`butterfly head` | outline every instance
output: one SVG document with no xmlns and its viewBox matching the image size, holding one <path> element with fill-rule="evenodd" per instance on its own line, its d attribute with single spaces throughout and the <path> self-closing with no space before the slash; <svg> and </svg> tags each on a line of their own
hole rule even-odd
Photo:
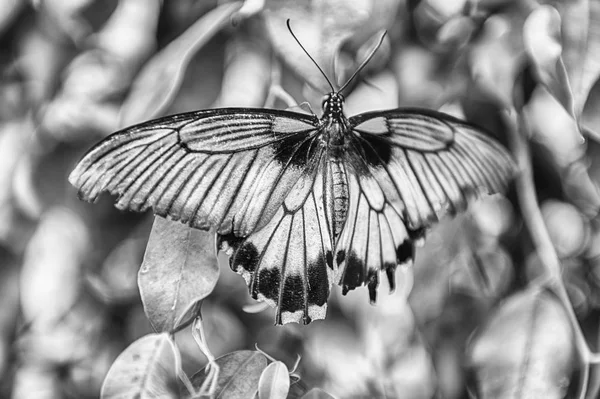
<svg viewBox="0 0 600 399">
<path fill-rule="evenodd" d="M 332 117 L 339 118 L 343 116 L 343 103 L 345 99 L 343 95 L 339 93 L 335 92 L 331 92 L 324 97 L 322 101 L 322 105 L 323 115 Z"/>
</svg>

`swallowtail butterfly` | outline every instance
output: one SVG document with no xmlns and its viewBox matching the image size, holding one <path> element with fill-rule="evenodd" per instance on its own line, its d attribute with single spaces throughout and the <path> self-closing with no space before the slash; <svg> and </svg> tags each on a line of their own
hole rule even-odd
<svg viewBox="0 0 600 399">
<path fill-rule="evenodd" d="M 385 272 L 393 288 L 395 268 L 413 261 L 416 242 L 444 211 L 457 212 L 463 210 L 474 194 L 501 192 L 513 174 L 514 164 L 506 149 L 478 128 L 443 113 L 421 109 L 394 109 L 360 114 L 347 118 L 344 113 L 342 89 L 333 89 L 322 102 L 322 117 L 276 109 L 228 108 L 203 110 L 164 117 L 130 127 L 113 134 L 92 148 L 78 164 L 69 178 L 83 200 L 94 201 L 103 190 L 118 195 L 117 209 L 143 211 L 150 208 L 156 214 L 197 228 L 216 231 L 218 248 L 229 255 L 231 268 L 243 276 L 253 297 L 276 307 L 276 324 L 324 319 L 332 283 L 339 283 L 345 292 L 367 284 L 371 301 L 375 301 L 381 272 Z M 370 57 L 359 68 L 350 81 L 366 63 Z"/>
</svg>

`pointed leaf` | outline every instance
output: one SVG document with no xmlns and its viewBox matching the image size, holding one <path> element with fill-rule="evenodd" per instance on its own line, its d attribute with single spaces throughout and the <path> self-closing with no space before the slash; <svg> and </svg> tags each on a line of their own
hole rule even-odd
<svg viewBox="0 0 600 399">
<path fill-rule="evenodd" d="M 11 397 L 15 399 L 31 398 L 46 399 L 59 398 L 64 396 L 64 389 L 63 384 L 57 376 L 55 371 L 46 367 L 42 367 L 38 364 L 24 364 L 15 370 L 11 387 L 12 393 Z"/>
<path fill-rule="evenodd" d="M 561 18 L 557 10 L 550 6 L 545 5 L 537 8 L 528 16 L 523 28 L 523 38 L 526 50 L 534 66 L 537 77 L 540 81 L 561 104 L 573 118 L 577 119 L 573 96 L 571 90 L 568 74 L 561 56 L 562 48 L 560 33 Z"/>
<path fill-rule="evenodd" d="M 460 15 L 451 19 L 440 28 L 437 33 L 437 40 L 441 46 L 444 46 L 448 49 L 458 49 L 468 44 L 477 27 L 472 18 L 465 16 L 460 16 Z"/>
<path fill-rule="evenodd" d="M 212 107 L 226 107 L 230 106 L 243 107 L 258 107 L 263 106 L 271 77 L 271 57 L 266 47 L 247 37 L 236 36 L 227 42 L 225 66 L 221 88 L 219 96 Z"/>
<path fill-rule="evenodd" d="M 82 219 L 76 214 L 65 208 L 57 207 L 49 210 L 45 213 L 27 247 L 21 277 L 21 303 L 24 320 L 34 326 L 39 326 L 41 330 L 56 328 L 56 323 L 63 319 L 81 298 L 81 270 L 85 257 L 89 252 L 91 244 L 90 235 Z"/>
<path fill-rule="evenodd" d="M 12 368 L 14 360 L 13 354 L 14 346 L 14 334 L 21 319 L 21 311 L 19 297 L 19 290 L 23 288 L 19 283 L 19 267 L 22 261 L 17 259 L 11 254 L 3 250 L 0 253 L 0 262 L 3 266 L 0 272 L 0 303 L 2 303 L 2 312 L 0 312 L 0 376 L 6 376 L 8 371 Z"/>
<path fill-rule="evenodd" d="M 388 71 L 384 71 L 369 78 L 369 85 L 363 83 L 356 86 L 348 97 L 345 106 L 346 112 L 350 115 L 371 111 L 394 108 L 398 107 L 398 100 L 399 94 L 397 81 L 395 76 Z"/>
<path fill-rule="evenodd" d="M 592 87 L 600 76 L 600 2 L 587 0 L 575 0 L 566 2 L 561 2 L 556 5 L 561 13 L 562 21 L 563 58 L 569 77 L 574 98 L 577 115 L 580 114 Z"/>
<path fill-rule="evenodd" d="M 523 61 L 521 40 L 516 40 L 513 33 L 516 29 L 514 23 L 499 15 L 489 17 L 483 26 L 479 38 L 471 47 L 470 73 L 472 81 L 478 89 L 483 91 L 488 98 L 496 102 L 498 106 L 511 108 L 513 104 L 513 92 L 516 78 L 522 67 Z"/>
<path fill-rule="evenodd" d="M 575 354 L 573 340 L 573 333 L 567 316 L 560 302 L 549 292 L 531 289 L 512 296 L 496 310 L 487 324 L 476 336 L 471 343 L 468 353 L 468 358 L 473 375 L 471 388 L 477 398 L 563 398 L 569 384 Z"/>
<path fill-rule="evenodd" d="M 4 33 L 10 26 L 15 17 L 17 17 L 19 13 L 24 7 L 27 3 L 23 0 L 15 0 L 11 1 L 4 1 L 0 2 L 0 34 Z"/>
<path fill-rule="evenodd" d="M 587 239 L 590 233 L 590 227 L 578 209 L 569 203 L 555 200 L 545 200 L 541 207 L 542 215 L 550 237 L 558 255 L 562 259 L 575 257 L 583 251 L 587 243 Z"/>
<path fill-rule="evenodd" d="M 0 127 L 0 239 L 5 240 L 15 233 L 14 219 L 15 207 L 33 219 L 38 219 L 42 212 L 43 206 L 38 194 L 39 188 L 32 181 L 32 165 L 31 134 L 35 129 L 32 119 L 26 118 L 3 123 Z"/>
<path fill-rule="evenodd" d="M 451 275 L 450 282 L 452 292 L 462 292 L 481 299 L 497 299 L 501 295 L 505 293 L 513 279 L 514 269 L 510 256 L 500 247 L 493 250 L 466 250 L 459 253 L 455 259 L 450 263 Z"/>
<path fill-rule="evenodd" d="M 121 114 L 121 125 L 125 126 L 158 116 L 169 106 L 177 93 L 188 65 L 193 56 L 217 33 L 230 22 L 233 15 L 241 6 L 242 2 L 232 2 L 223 4 L 203 16 L 180 36 L 168 45 L 146 64 L 136 79 L 129 95 L 122 107 Z"/>
<path fill-rule="evenodd" d="M 253 399 L 257 392 L 260 377 L 263 371 L 267 366 L 267 359 L 263 354 L 257 351 L 250 351 L 246 350 L 233 352 L 216 359 L 216 362 L 220 369 L 217 382 L 217 387 L 214 396 L 223 399 Z M 201 387 L 207 375 L 205 368 L 192 376 L 192 385 L 197 389 Z M 189 394 L 183 398 L 190 399 Z"/>
<path fill-rule="evenodd" d="M 145 311 L 153 327 L 160 332 L 171 331 L 190 317 L 194 317 L 193 310 L 198 306 L 198 302 L 210 294 L 216 285 L 219 274 L 218 263 L 213 251 L 214 247 L 214 234 L 208 232 L 190 228 L 183 224 L 156 217 L 150 236 L 142 265 L 138 274 L 138 282 L 141 296 Z"/>
<path fill-rule="evenodd" d="M 259 399 L 284 399 L 286 398 L 290 388 L 290 381 L 288 369 L 282 361 L 275 361 L 268 366 L 263 372 L 260 378 L 258 390 Z"/>
<path fill-rule="evenodd" d="M 152 334 L 141 338 L 133 343 L 120 354 L 111 367 L 102 386 L 101 399 L 146 399 L 155 398 L 174 399 L 179 397 L 177 393 L 176 357 L 178 353 L 168 334 Z"/>
</svg>

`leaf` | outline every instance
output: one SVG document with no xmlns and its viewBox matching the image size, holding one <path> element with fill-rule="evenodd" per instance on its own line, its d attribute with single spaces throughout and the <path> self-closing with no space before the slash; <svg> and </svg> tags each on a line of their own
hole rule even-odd
<svg viewBox="0 0 600 399">
<path fill-rule="evenodd" d="M 0 34 L 4 34 L 5 31 L 10 28 L 10 25 L 18 15 L 21 10 L 22 10 L 27 3 L 23 0 L 14 0 L 12 1 L 4 1 L 0 3 Z"/>
<path fill-rule="evenodd" d="M 472 37 L 477 27 L 472 18 L 460 15 L 451 19 L 447 22 L 437 31 L 436 38 L 440 45 L 446 47 L 446 50 L 451 49 L 458 49 L 468 44 Z"/>
<path fill-rule="evenodd" d="M 32 182 L 32 169 L 23 166 L 31 166 L 32 152 L 31 147 L 32 134 L 35 130 L 33 123 L 28 117 L 23 119 L 15 119 L 0 125 L 0 239 L 5 240 L 15 234 L 14 217 L 16 207 L 30 218 L 36 219 L 40 217 L 43 207 L 37 192 L 37 188 Z"/>
<path fill-rule="evenodd" d="M 406 300 L 409 292 L 408 284 L 404 281 L 393 294 L 380 296 L 376 307 L 367 304 L 371 309 L 364 309 L 357 323 L 360 327 L 360 337 L 361 343 L 357 347 L 364 349 L 366 368 L 371 369 L 368 382 L 370 397 L 385 397 L 429 398 L 434 396 L 437 385 L 433 361 L 416 329 L 415 320 L 411 309 Z M 354 364 L 350 363 L 354 369 L 359 367 Z"/>
<path fill-rule="evenodd" d="M 176 39 L 170 43 L 147 63 L 138 76 L 134 83 L 130 93 L 123 105 L 121 111 L 121 125 L 125 126 L 158 116 L 170 105 L 178 91 L 186 69 L 193 56 L 218 32 L 225 26 L 230 23 L 231 18 L 237 10 L 241 7 L 242 3 L 238 1 L 224 4 L 207 13 Z"/>
<path fill-rule="evenodd" d="M 363 83 L 356 86 L 348 97 L 346 101 L 345 107 L 347 114 L 352 115 L 364 112 L 385 109 L 398 108 L 398 85 L 395 76 L 388 71 L 384 71 L 369 78 L 369 85 Z"/>
<path fill-rule="evenodd" d="M 516 21 L 509 20 L 505 16 L 495 15 L 487 19 L 482 28 L 479 39 L 471 47 L 470 64 L 471 81 L 501 108 L 512 108 L 513 100 L 513 91 L 516 79 L 523 63 L 521 38 L 516 38 L 514 32 L 520 29 Z"/>
<path fill-rule="evenodd" d="M 477 398 L 564 398 L 573 369 L 574 355 L 573 333 L 567 316 L 561 304 L 552 294 L 534 288 L 511 296 L 495 312 L 487 324 L 474 338 L 467 353 L 468 361 L 473 376 L 470 388 Z"/>
<path fill-rule="evenodd" d="M 122 78 L 127 78 L 125 83 L 129 86 L 134 73 L 137 72 L 142 63 L 155 51 L 158 21 L 161 13 L 162 0 L 152 0 L 148 1 L 134 1 L 118 2 L 116 8 L 94 38 L 94 45 L 105 52 L 118 59 L 122 74 Z"/>
<path fill-rule="evenodd" d="M 82 265 L 91 245 L 89 233 L 81 218 L 67 209 L 56 207 L 46 212 L 41 221 L 26 250 L 21 278 L 21 303 L 24 319 L 43 330 L 52 327 L 67 314 L 80 299 L 81 289 L 81 271 Z"/>
<path fill-rule="evenodd" d="M 456 292 L 461 292 L 483 300 L 488 299 L 496 299 L 506 292 L 513 280 L 514 268 L 510 257 L 502 247 L 498 247 L 491 250 L 465 250 L 460 252 L 450 263 L 451 277 L 449 282 L 451 291 Z"/>
<path fill-rule="evenodd" d="M 267 359 L 263 354 L 257 351 L 251 351 L 245 350 L 227 354 L 215 360 L 220 369 L 214 396 L 220 399 L 245 399 L 243 398 L 253 399 L 257 392 L 259 380 L 263 371 L 267 366 Z M 193 385 L 197 390 L 201 387 L 207 375 L 205 368 L 194 374 L 191 379 Z M 191 399 L 189 395 L 183 398 Z"/>
<path fill-rule="evenodd" d="M 590 227 L 577 208 L 569 203 L 553 200 L 545 200 L 540 209 L 552 243 L 556 250 L 557 254 L 561 259 L 574 257 L 580 254 L 584 249 L 590 234 Z"/>
<path fill-rule="evenodd" d="M 156 216 L 150 236 L 142 265 L 138 274 L 138 283 L 145 311 L 153 327 L 160 332 L 171 331 L 185 321 L 187 317 L 194 317 L 193 310 L 200 301 L 211 293 L 217 283 L 219 272 L 217 260 L 212 250 L 214 246 L 214 235 L 208 232 L 190 228 L 180 223 L 170 221 Z"/>
<path fill-rule="evenodd" d="M 225 67 L 220 94 L 212 107 L 225 107 L 229 106 L 246 107 L 258 107 L 263 105 L 271 76 L 271 58 L 266 47 L 247 37 L 236 36 L 227 42 Z"/>
<path fill-rule="evenodd" d="M 258 391 L 259 399 L 284 399 L 286 398 L 290 388 L 290 381 L 288 369 L 282 361 L 275 361 L 268 365 L 261 375 L 258 386 Z"/>
<path fill-rule="evenodd" d="M 112 250 L 103 263 L 97 274 L 91 274 L 86 275 L 87 281 L 94 290 L 97 295 L 106 303 L 112 304 L 137 302 L 139 295 L 139 291 L 137 283 L 137 274 L 139 267 L 146 245 L 147 239 L 136 237 L 139 233 L 135 232 L 135 236 L 128 237 L 122 241 Z"/>
<path fill-rule="evenodd" d="M 598 80 L 591 89 L 582 112 L 580 124 L 582 128 L 582 132 L 584 136 L 592 138 L 597 142 L 600 142 L 600 113 L 596 111 L 600 108 L 600 80 Z"/>
<path fill-rule="evenodd" d="M 302 395 L 302 399 L 335 399 L 334 397 L 325 391 L 319 388 L 314 388 L 309 391 L 303 396 Z"/>
<path fill-rule="evenodd" d="M 0 313 L 0 376 L 6 376 L 9 368 L 12 368 L 14 360 L 14 336 L 19 320 L 21 310 L 19 299 L 19 291 L 21 287 L 19 283 L 19 268 L 21 261 L 4 250 L 0 250 L 0 263 L 3 267 L 0 271 L 0 301 L 2 310 Z"/>
<path fill-rule="evenodd" d="M 168 334 L 152 334 L 141 338 L 134 342 L 120 354 L 111 367 L 104 381 L 101 392 L 101 399 L 127 399 L 178 398 L 177 389 L 176 361 L 178 353 Z"/>
<path fill-rule="evenodd" d="M 328 389 L 340 398 L 355 397 L 373 397 L 369 395 L 372 382 L 381 376 L 376 376 L 377 372 L 369 361 L 355 332 L 347 323 L 343 323 L 336 319 L 332 319 L 325 323 L 321 323 L 311 327 L 311 331 L 303 345 L 305 356 L 302 362 L 311 365 L 311 374 L 326 376 Z M 362 302 L 368 302 L 361 296 Z M 335 291 L 341 297 L 339 290 Z"/>
<path fill-rule="evenodd" d="M 576 114 L 580 115 L 590 91 L 600 75 L 600 3 L 596 1 L 582 0 L 576 0 L 565 2 L 559 2 L 557 6 L 562 18 L 563 59 L 568 73 L 574 99 Z"/>
<path fill-rule="evenodd" d="M 537 90 L 532 97 L 524 113 L 527 118 L 527 123 L 522 125 L 522 128 L 530 129 L 532 136 L 535 137 L 535 142 L 542 145 L 546 151 L 541 152 L 561 175 L 561 181 L 565 194 L 589 217 L 594 217 L 600 208 L 600 191 L 595 183 L 589 176 L 584 143 L 576 122 L 567 113 L 561 105 L 546 90 Z"/>
<path fill-rule="evenodd" d="M 238 13 L 235 18 L 239 18 L 241 17 L 246 18 L 254 15 L 258 13 L 263 10 L 266 0 L 245 0 L 243 5 L 240 9 Z"/>
<path fill-rule="evenodd" d="M 11 397 L 15 399 L 31 398 L 46 399 L 63 397 L 64 391 L 63 383 L 57 378 L 56 371 L 52 370 L 47 367 L 42 367 L 38 364 L 25 364 L 16 369 L 13 379 L 13 384 L 11 388 Z"/>
<path fill-rule="evenodd" d="M 537 7 L 528 17 L 523 27 L 523 37 L 525 49 L 533 64 L 538 79 L 561 104 L 573 118 L 577 119 L 578 115 L 576 111 L 568 74 L 561 56 L 562 48 L 560 32 L 561 20 L 560 15 L 556 9 L 551 6 L 545 5 Z"/>
<path fill-rule="evenodd" d="M 58 28 L 61 33 L 67 35 L 77 43 L 83 41 L 91 32 L 91 28 L 82 16 L 84 9 L 89 6 L 92 0 L 72 0 L 68 1 L 62 0 L 36 0 L 38 10 L 50 21 L 56 25 L 54 29 Z"/>
</svg>

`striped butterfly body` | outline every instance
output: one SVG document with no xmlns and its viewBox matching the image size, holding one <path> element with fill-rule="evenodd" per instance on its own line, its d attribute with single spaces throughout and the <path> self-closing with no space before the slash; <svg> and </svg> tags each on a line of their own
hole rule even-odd
<svg viewBox="0 0 600 399">
<path fill-rule="evenodd" d="M 503 191 L 514 171 L 514 165 L 506 149 L 477 128 L 443 113 L 417 109 L 399 109 L 364 113 L 348 118 L 343 113 L 343 96 L 334 90 L 324 100 L 322 117 L 280 110 L 233 108 L 205 110 L 166 117 L 128 128 L 109 136 L 86 154 L 69 178 L 83 199 L 93 202 L 103 190 L 118 195 L 117 208 L 141 211 L 151 208 L 155 214 L 182 222 L 192 227 L 216 232 L 218 247 L 229 255 L 231 268 L 243 276 L 253 297 L 276 307 L 276 323 L 303 322 L 324 318 L 330 289 L 334 282 L 341 284 L 344 292 L 367 284 L 371 301 L 375 301 L 381 272 L 385 272 L 393 288 L 395 268 L 411 262 L 414 256 L 414 244 L 444 211 L 457 212 L 463 210 L 474 196 Z"/>
</svg>

